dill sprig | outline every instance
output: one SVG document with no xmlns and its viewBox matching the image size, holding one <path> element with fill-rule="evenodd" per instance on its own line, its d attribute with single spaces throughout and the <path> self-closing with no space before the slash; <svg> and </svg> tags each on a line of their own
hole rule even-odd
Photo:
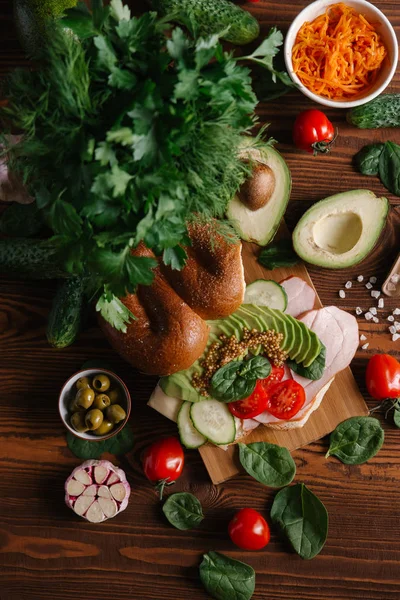
<svg viewBox="0 0 400 600">
<path fill-rule="evenodd" d="M 52 242 L 60 248 L 67 270 L 72 273 L 92 273 L 106 291 L 101 304 L 135 290 L 137 284 L 151 284 L 154 259 L 131 256 L 130 249 L 142 241 L 175 268 L 183 268 L 186 256 L 179 244 L 187 243 L 187 222 L 194 213 L 207 219 L 224 216 L 227 203 L 243 181 L 249 167 L 238 157 L 242 137 L 254 126 L 256 98 L 252 90 L 249 70 L 239 65 L 230 53 L 224 52 L 216 35 L 194 41 L 179 28 L 172 29 L 167 19 L 159 19 L 156 13 L 149 12 L 138 18 L 131 17 L 129 8 L 116 0 L 106 7 L 96 0 L 90 13 L 83 4 L 69 11 L 66 19 L 54 24 L 38 68 L 31 71 L 16 70 L 8 77 L 5 92 L 10 104 L 1 110 L 11 128 L 24 131 L 19 144 L 7 149 L 11 168 L 21 175 L 53 233 Z M 109 304 L 103 312 L 111 322 Z M 59 23 L 69 26 L 66 31 Z"/>
</svg>

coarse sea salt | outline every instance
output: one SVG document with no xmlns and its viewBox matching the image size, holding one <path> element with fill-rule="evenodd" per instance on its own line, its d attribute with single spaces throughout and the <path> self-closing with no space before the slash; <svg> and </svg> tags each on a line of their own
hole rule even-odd
<svg viewBox="0 0 400 600">
<path fill-rule="evenodd" d="M 374 276 L 372 276 L 369 278 L 369 282 L 373 284 L 375 284 L 377 280 L 378 279 Z"/>
<path fill-rule="evenodd" d="M 381 292 L 377 290 L 372 290 L 371 293 L 371 297 L 378 299 L 381 294 Z"/>
<path fill-rule="evenodd" d="M 379 298 L 378 303 L 378 308 L 384 308 L 384 300 L 383 298 Z"/>
<path fill-rule="evenodd" d="M 400 334 L 398 333 L 396 333 L 392 335 L 392 341 L 394 342 L 398 340 L 399 338 L 400 340 Z"/>
<path fill-rule="evenodd" d="M 396 329 L 394 325 L 393 325 L 389 327 L 389 331 L 391 334 L 395 334 L 396 333 Z"/>
<path fill-rule="evenodd" d="M 370 307 L 369 309 L 369 313 L 370 312 L 372 313 L 370 314 L 377 315 L 377 311 L 376 307 Z"/>
<path fill-rule="evenodd" d="M 364 279 L 363 275 L 359 275 L 358 277 L 357 275 L 357 280 L 358 282 L 362 282 Z"/>
<path fill-rule="evenodd" d="M 345 290 L 339 290 L 339 297 L 341 298 L 345 298 L 346 296 L 346 295 L 344 291 Z"/>
<path fill-rule="evenodd" d="M 351 281 L 347 281 L 345 285 L 345 288 L 348 289 L 352 288 L 352 283 Z"/>
<path fill-rule="evenodd" d="M 392 322 L 394 321 L 394 317 L 393 315 L 389 315 L 387 318 L 388 321 Z"/>
<path fill-rule="evenodd" d="M 369 347 L 369 343 L 368 342 L 366 343 L 360 347 L 364 350 L 365 350 Z"/>
<path fill-rule="evenodd" d="M 356 315 L 361 315 L 363 311 L 362 311 L 361 307 L 356 307 L 355 311 Z"/>
<path fill-rule="evenodd" d="M 360 341 L 365 341 L 367 339 L 365 335 L 363 334 L 361 335 L 360 336 Z"/>
<path fill-rule="evenodd" d="M 368 289 L 372 289 L 373 285 L 372 284 L 368 282 L 369 283 L 365 284 L 365 287 Z"/>
<path fill-rule="evenodd" d="M 392 312 L 392 314 L 396 316 L 396 315 L 400 315 L 400 308 L 395 308 Z"/>
<path fill-rule="evenodd" d="M 393 283 L 399 283 L 400 279 L 400 275 L 396 273 L 394 274 L 390 277 L 390 281 Z"/>
<path fill-rule="evenodd" d="M 374 316 L 373 318 L 373 322 L 375 323 L 379 323 L 379 318 Z"/>
<path fill-rule="evenodd" d="M 372 313 L 370 313 L 369 311 L 365 313 L 364 316 L 367 321 L 371 320 L 373 317 Z"/>
<path fill-rule="evenodd" d="M 396 332 L 400 331 L 400 322 L 395 321 L 393 324 L 396 330 Z"/>
</svg>

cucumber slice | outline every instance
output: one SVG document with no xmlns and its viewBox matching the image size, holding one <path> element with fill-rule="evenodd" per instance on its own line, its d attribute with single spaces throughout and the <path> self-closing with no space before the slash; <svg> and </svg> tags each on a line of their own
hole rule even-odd
<svg viewBox="0 0 400 600">
<path fill-rule="evenodd" d="M 286 292 L 280 284 L 272 280 L 257 280 L 248 285 L 247 285 L 244 298 L 244 303 L 262 306 L 267 306 L 270 308 L 277 309 L 283 311 L 286 309 L 288 301 Z"/>
<path fill-rule="evenodd" d="M 190 417 L 190 410 L 192 403 L 187 401 L 182 404 L 178 414 L 177 421 L 181 443 L 188 449 L 196 449 L 203 445 L 207 440 L 194 426 Z"/>
<path fill-rule="evenodd" d="M 217 445 L 224 445 L 234 442 L 236 434 L 236 428 L 233 416 L 226 405 L 215 400 L 211 399 L 192 404 L 190 407 L 190 414 L 194 427 L 211 442 Z"/>
</svg>

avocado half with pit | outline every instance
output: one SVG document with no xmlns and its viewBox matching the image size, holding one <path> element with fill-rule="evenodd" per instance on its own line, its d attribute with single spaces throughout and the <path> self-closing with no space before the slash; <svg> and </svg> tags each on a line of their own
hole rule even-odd
<svg viewBox="0 0 400 600">
<path fill-rule="evenodd" d="M 308 209 L 299 221 L 293 232 L 293 245 L 296 252 L 305 262 L 332 269 L 338 269 L 352 266 L 363 260 L 374 247 L 384 227 L 390 206 L 386 197 L 378 197 L 370 190 L 352 190 L 331 196 L 318 202 Z"/>
<path fill-rule="evenodd" d="M 240 238 L 246 241 L 254 242 L 260 245 L 266 245 L 272 240 L 278 228 L 287 206 L 291 190 L 291 177 L 289 169 L 283 157 L 270 146 L 265 145 L 259 148 L 243 148 L 241 155 L 244 161 L 251 163 L 252 169 L 252 174 L 229 203 L 227 209 L 227 215 Z"/>
</svg>

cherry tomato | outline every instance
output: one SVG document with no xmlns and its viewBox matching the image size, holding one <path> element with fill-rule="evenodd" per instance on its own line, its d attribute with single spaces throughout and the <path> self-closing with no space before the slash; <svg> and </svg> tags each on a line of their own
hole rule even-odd
<svg viewBox="0 0 400 600">
<path fill-rule="evenodd" d="M 268 396 L 267 411 L 277 418 L 286 420 L 291 418 L 297 414 L 305 403 L 305 395 L 304 388 L 298 383 L 291 379 L 289 379 L 282 382 L 277 383 L 268 390 Z"/>
<path fill-rule="evenodd" d="M 227 404 L 231 414 L 242 419 L 248 419 L 253 418 L 265 411 L 267 407 L 268 397 L 266 392 L 269 387 L 282 379 L 284 375 L 284 367 L 277 367 L 273 366 L 271 373 L 267 378 L 257 381 L 254 391 L 250 396 L 244 399 Z"/>
<path fill-rule="evenodd" d="M 276 383 L 281 381 L 282 380 L 284 376 L 285 370 L 283 366 L 279 367 L 275 366 L 272 366 L 271 374 L 266 378 L 262 380 L 262 384 L 264 388 L 266 390 Z"/>
<path fill-rule="evenodd" d="M 228 526 L 228 532 L 233 543 L 240 548 L 246 550 L 259 550 L 265 547 L 270 540 L 270 530 L 268 524 L 259 512 L 251 508 L 243 508 L 235 514 Z"/>
<path fill-rule="evenodd" d="M 233 415 L 241 419 L 248 419 L 253 418 L 265 411 L 267 407 L 268 397 L 267 393 L 263 386 L 263 380 L 258 380 L 252 394 L 248 397 L 235 402 L 228 403 L 228 408 Z"/>
<path fill-rule="evenodd" d="M 296 118 L 293 129 L 293 140 L 297 148 L 305 150 L 315 155 L 319 153 L 328 153 L 335 138 L 335 132 L 334 127 L 324 113 L 315 109 L 310 109 L 300 113 Z"/>
<path fill-rule="evenodd" d="M 388 398 L 396 398 L 400 397 L 400 363 L 393 357 L 387 354 L 375 354 L 369 361 L 366 371 L 366 383 L 369 395 L 378 400 L 382 400 Z"/>
<path fill-rule="evenodd" d="M 176 481 L 181 475 L 184 464 L 184 453 L 181 445 L 177 438 L 173 437 L 169 437 L 157 441 L 146 449 L 143 456 L 143 469 L 146 476 L 151 482 L 157 482 L 156 490 L 159 489 L 161 500 L 165 485 L 170 485 Z"/>
</svg>

